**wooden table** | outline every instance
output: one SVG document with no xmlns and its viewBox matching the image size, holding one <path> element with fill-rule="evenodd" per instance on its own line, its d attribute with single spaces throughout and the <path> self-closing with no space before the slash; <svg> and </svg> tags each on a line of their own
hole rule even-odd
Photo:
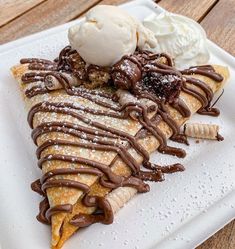
<svg viewBox="0 0 235 249">
<path fill-rule="evenodd" d="M 90 8 L 97 4 L 120 4 L 128 1 L 126 0 L 0 0 L 0 44 L 11 41 L 24 36 L 64 23 L 77 18 L 84 14 Z M 158 4 L 169 11 L 185 15 L 199 22 L 206 31 L 209 38 L 230 53 L 235 56 L 235 0 L 157 0 Z M 197 248 L 200 249 L 235 249 L 235 220 L 234 220 Z"/>
</svg>

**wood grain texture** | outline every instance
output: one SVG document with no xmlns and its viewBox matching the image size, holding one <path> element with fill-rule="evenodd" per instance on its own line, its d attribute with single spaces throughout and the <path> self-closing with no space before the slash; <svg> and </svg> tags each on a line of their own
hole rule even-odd
<svg viewBox="0 0 235 249">
<path fill-rule="evenodd" d="M 161 0 L 158 4 L 165 9 L 171 12 L 177 13 L 178 14 L 182 14 L 191 18 L 197 21 L 200 21 L 210 10 L 215 5 L 218 0 Z"/>
<path fill-rule="evenodd" d="M 78 16 L 91 7 L 99 2 L 99 0 L 64 0 L 47 0 L 35 8 L 27 12 L 14 20 L 8 24 L 0 28 L 0 44 L 16 39 L 20 37 L 24 36 L 40 31 L 44 30 L 57 25 L 65 23 Z"/>
<path fill-rule="evenodd" d="M 235 56 L 235 0 L 220 0 L 216 5 L 202 21 L 201 24 L 206 31 L 209 39 L 210 39 L 226 50 L 230 53 Z"/>
<path fill-rule="evenodd" d="M 115 5 L 119 5 L 133 0 L 103 0 L 99 3 L 102 4 L 106 4 Z M 155 0 L 156 4 L 157 3 L 161 0 Z"/>
<path fill-rule="evenodd" d="M 119 5 L 127 2 L 131 0 L 104 0 L 99 3 L 101 4 L 106 4 L 115 5 Z"/>
<path fill-rule="evenodd" d="M 226 226 L 218 232 L 211 237 L 201 245 L 196 249 L 234 249 L 235 247 L 235 220 L 234 220 L 231 222 Z"/>
<path fill-rule="evenodd" d="M 0 27 L 2 26 L 13 19 L 39 4 L 46 0 L 25 0 L 27 1 L 21 0 L 1 0 L 0 3 Z"/>
</svg>

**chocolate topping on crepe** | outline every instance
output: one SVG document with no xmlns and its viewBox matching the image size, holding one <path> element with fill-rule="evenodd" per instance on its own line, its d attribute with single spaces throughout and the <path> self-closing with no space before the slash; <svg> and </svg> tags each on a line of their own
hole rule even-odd
<svg viewBox="0 0 235 249">
<path fill-rule="evenodd" d="M 170 103 L 171 103 L 176 99 L 177 99 L 180 93 L 181 88 L 182 84 L 182 78 L 179 76 L 171 74 L 163 74 L 155 72 L 146 72 L 142 80 L 139 84 L 139 89 L 140 87 L 142 91 L 146 91 L 155 95 L 161 99 L 165 100 Z"/>
<path fill-rule="evenodd" d="M 104 110 L 97 110 L 91 107 L 85 107 L 62 101 L 58 103 L 43 101 L 32 107 L 28 115 L 28 121 L 32 129 L 32 137 L 36 145 L 38 136 L 52 132 L 59 132 L 82 139 L 79 143 L 59 139 L 49 140 L 40 145 L 37 150 L 38 165 L 41 169 L 45 162 L 54 160 L 82 164 L 90 167 L 84 168 L 69 168 L 55 169 L 44 174 L 42 178 L 32 183 L 32 189 L 46 198 L 40 204 L 40 213 L 37 217 L 42 223 L 49 223 L 52 215 L 59 212 L 72 213 L 72 206 L 68 204 L 58 205 L 50 208 L 46 194 L 47 189 L 55 187 L 68 187 L 82 190 L 85 194 L 83 204 L 89 207 L 96 207 L 102 211 L 92 215 L 80 214 L 72 218 L 70 223 L 75 226 L 84 227 L 96 222 L 107 224 L 113 222 L 113 214 L 110 206 L 104 198 L 89 195 L 90 187 L 79 182 L 57 177 L 66 174 L 91 174 L 97 176 L 102 186 L 113 189 L 123 186 L 130 186 L 136 188 L 141 193 L 149 191 L 149 185 L 144 181 L 164 181 L 164 173 L 172 173 L 185 170 L 181 163 L 163 167 L 151 163 L 149 153 L 136 141 L 140 137 L 152 135 L 158 140 L 160 145 L 158 151 L 162 153 L 184 157 L 186 154 L 184 150 L 168 146 L 165 136 L 157 126 L 163 120 L 171 129 L 173 133 L 171 140 L 187 144 L 187 138 L 181 133 L 178 124 L 172 118 L 168 109 L 168 104 L 175 109 L 184 117 L 188 117 L 192 114 L 186 104 L 178 98 L 181 90 L 195 97 L 203 105 L 198 113 L 217 116 L 220 112 L 211 106 L 213 93 L 206 83 L 189 76 L 195 73 L 204 75 L 218 82 L 223 80 L 222 76 L 216 73 L 212 66 L 194 67 L 180 72 L 173 67 L 171 59 L 166 54 L 154 54 L 145 51 L 137 52 L 133 55 L 124 57 L 110 69 L 100 68 L 92 65 L 85 70 L 85 64 L 77 53 L 68 46 L 62 50 L 58 59 L 51 61 L 32 58 L 22 59 L 21 63 L 28 63 L 31 71 L 22 76 L 23 84 L 30 84 L 39 81 L 44 84 L 29 86 L 25 92 L 26 97 L 31 98 L 37 95 L 51 92 L 45 85 L 46 79 L 53 77 L 68 95 L 85 98 L 105 108 Z M 112 83 L 118 88 L 128 90 L 138 99 L 148 99 L 156 103 L 157 107 L 150 109 L 138 102 L 130 102 L 120 106 L 117 97 L 111 93 L 87 89 L 82 86 L 75 86 L 70 83 L 68 75 L 70 74 L 81 80 L 87 80 L 91 71 L 111 72 Z M 127 178 L 116 174 L 111 170 L 111 166 L 87 159 L 70 155 L 52 154 L 45 155 L 42 153 L 47 147 L 54 146 L 72 146 L 103 151 L 111 151 L 116 153 L 131 170 L 131 176 Z M 142 128 L 136 136 L 108 126 L 88 118 L 87 113 L 108 117 L 113 117 L 121 119 L 132 118 L 139 122 Z M 40 112 L 63 114 L 78 119 L 84 126 L 66 122 L 44 122 L 35 128 L 33 122 L 34 116 Z M 143 165 L 146 171 L 142 170 L 136 160 L 128 151 L 131 146 L 143 159 Z M 148 118 L 148 113 L 152 111 L 157 112 L 152 119 Z M 197 91 L 193 86 L 197 87 L 202 91 Z M 125 141 L 127 146 L 122 145 Z"/>
<path fill-rule="evenodd" d="M 116 87 L 122 89 L 131 91 L 133 94 L 137 95 L 143 92 L 147 92 L 156 96 L 164 101 L 171 102 L 178 98 L 181 88 L 183 79 L 181 73 L 172 67 L 172 63 L 170 59 L 164 54 L 159 54 L 155 55 L 147 52 L 137 52 L 133 55 L 123 57 L 120 61 L 113 66 L 112 71 L 112 78 Z M 160 63 L 161 58 L 165 58 L 165 63 L 169 64 Z"/>
<path fill-rule="evenodd" d="M 138 57 L 132 56 L 127 56 L 123 57 L 120 61 L 113 66 L 112 71 L 112 79 L 114 83 L 114 85 L 118 88 L 126 90 L 131 90 L 136 88 L 136 83 L 141 80 L 142 72 L 142 67 L 137 58 Z"/>
</svg>

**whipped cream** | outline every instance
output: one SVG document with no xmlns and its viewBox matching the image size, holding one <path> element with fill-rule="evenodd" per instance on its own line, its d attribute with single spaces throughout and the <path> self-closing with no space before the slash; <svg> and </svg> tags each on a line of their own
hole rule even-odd
<svg viewBox="0 0 235 249">
<path fill-rule="evenodd" d="M 159 44 L 153 49 L 150 50 L 154 52 L 159 53 L 163 52 L 169 54 L 174 60 L 176 67 L 182 69 L 190 66 L 204 64 L 208 62 L 209 58 L 209 53 L 207 47 L 206 33 L 202 27 L 198 23 L 191 19 L 184 16 L 174 14 L 165 12 L 157 16 L 154 14 L 144 20 L 143 24 L 154 33 L 157 40 Z"/>
<path fill-rule="evenodd" d="M 158 44 L 157 43 L 157 39 L 155 38 L 155 34 L 149 29 L 144 26 L 140 21 L 136 20 L 137 28 L 136 32 L 137 36 L 137 47 L 141 50 L 148 50 L 150 51 L 156 49 Z"/>
</svg>

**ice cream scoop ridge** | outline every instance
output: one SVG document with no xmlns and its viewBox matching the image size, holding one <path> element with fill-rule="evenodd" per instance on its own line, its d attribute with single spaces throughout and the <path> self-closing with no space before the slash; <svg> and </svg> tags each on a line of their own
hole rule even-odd
<svg viewBox="0 0 235 249">
<path fill-rule="evenodd" d="M 137 47 L 141 49 L 155 49 L 157 42 L 153 32 L 144 27 L 141 22 L 140 22 L 122 9 L 114 6 L 102 5 L 98 5 L 88 12 L 84 21 L 78 25 L 73 26 L 69 29 L 68 38 L 73 49 L 77 50 L 86 63 L 104 67 L 111 66 L 121 59 L 125 55 L 129 55 L 134 53 Z"/>
</svg>

